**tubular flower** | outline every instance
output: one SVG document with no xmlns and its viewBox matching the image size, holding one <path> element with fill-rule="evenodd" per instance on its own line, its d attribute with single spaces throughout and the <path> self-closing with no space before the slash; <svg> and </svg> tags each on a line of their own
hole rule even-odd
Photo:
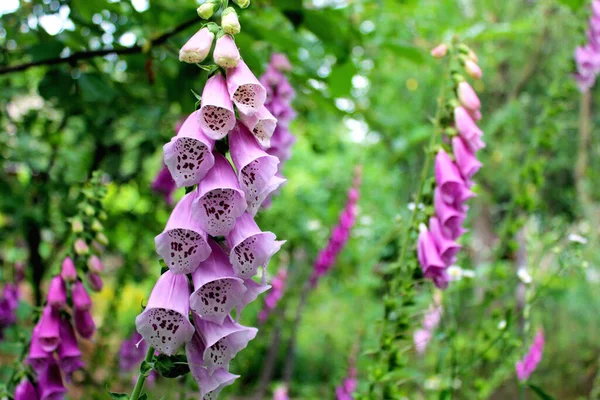
<svg viewBox="0 0 600 400">
<path fill-rule="evenodd" d="M 170 142 L 163 146 L 164 158 L 164 162 L 168 169 L 177 187 L 188 186 L 196 184 L 203 178 L 214 163 L 212 152 L 214 145 L 214 140 L 209 138 L 204 132 L 200 121 L 202 109 L 191 114 L 185 121 L 179 130 L 176 136 L 173 137 Z"/>
<path fill-rule="evenodd" d="M 75 327 L 77 331 L 83 338 L 90 339 L 93 335 L 96 329 L 96 327 L 91 314 L 88 310 L 81 311 L 75 310 L 74 315 Z"/>
<path fill-rule="evenodd" d="M 215 36 L 208 28 L 204 27 L 191 37 L 181 49 L 179 53 L 179 60 L 188 63 L 200 63 L 205 60 L 209 53 Z"/>
<path fill-rule="evenodd" d="M 48 305 L 52 307 L 57 309 L 61 309 L 65 307 L 67 298 L 66 287 L 65 283 L 60 275 L 56 275 L 50 282 L 50 284 L 47 297 Z"/>
<path fill-rule="evenodd" d="M 239 51 L 233 39 L 228 33 L 217 39 L 213 55 L 213 57 L 216 64 L 224 68 L 234 68 L 239 65 L 241 60 Z"/>
<path fill-rule="evenodd" d="M 73 261 L 70 257 L 67 257 L 63 260 L 61 270 L 61 275 L 64 281 L 67 282 L 72 282 L 76 281 L 77 277 L 77 273 L 75 265 Z"/>
<path fill-rule="evenodd" d="M 42 316 L 37 326 L 39 330 L 38 339 L 42 349 L 47 352 L 52 352 L 57 348 L 60 342 L 59 326 L 60 322 L 60 314 L 58 310 L 46 305 L 43 311 Z"/>
<path fill-rule="evenodd" d="M 449 277 L 446 270 L 454 262 L 461 247 L 456 241 L 466 231 L 463 226 L 468 208 L 466 201 L 475 196 L 471 189 L 473 177 L 483 165 L 476 157 L 476 152 L 485 147 L 482 130 L 475 123 L 481 116 L 480 109 L 481 103 L 472 87 L 462 79 L 456 86 L 456 95 L 461 105 L 454 108 L 453 113 L 455 131 L 459 134 L 451 138 L 452 157 L 443 149 L 438 150 L 435 160 L 435 178 L 436 186 L 434 190 L 433 203 L 435 214 L 429 220 L 429 227 L 421 226 L 417 246 L 417 255 L 425 278 L 431 279 L 439 289 L 448 287 Z M 430 330 L 422 329 L 415 332 L 415 344 L 418 350 L 425 347 L 431 336 Z M 465 68 L 469 70 L 469 63 L 475 63 L 476 57 L 474 53 L 467 58 L 463 58 Z"/>
<path fill-rule="evenodd" d="M 228 84 L 221 73 L 217 73 L 208 80 L 202 94 L 201 106 L 199 116 L 200 125 L 208 137 L 212 139 L 217 140 L 224 138 L 227 134 L 235 125 L 236 120 L 232 102 L 228 93 Z"/>
<path fill-rule="evenodd" d="M 39 398 L 38 394 L 34 386 L 27 378 L 23 378 L 20 382 L 15 389 L 14 398 L 16 400 L 38 400 Z"/>
<path fill-rule="evenodd" d="M 66 319 L 61 319 L 60 326 L 60 331 L 61 341 L 58 347 L 57 351 L 59 359 L 59 366 L 65 373 L 70 374 L 84 365 L 81 357 L 82 353 L 79 349 L 75 332 L 70 322 Z"/>
<path fill-rule="evenodd" d="M 241 60 L 235 68 L 229 68 L 227 71 L 227 88 L 231 99 L 241 113 L 246 114 L 250 114 L 257 113 L 264 104 L 266 100 L 267 95 L 265 87 L 261 84 L 243 60 Z"/>
<path fill-rule="evenodd" d="M 58 364 L 54 359 L 50 359 L 48 365 L 39 372 L 38 391 L 40 395 L 40 400 L 55 400 L 62 399 L 66 393 L 66 389 L 64 386 L 60 369 Z"/>
<path fill-rule="evenodd" d="M 353 187 L 348 191 L 347 201 L 345 207 L 340 216 L 338 224 L 333 230 L 330 239 L 326 246 L 318 255 L 314 265 L 313 273 L 310 279 L 313 286 L 316 285 L 320 277 L 326 274 L 334 265 L 338 255 L 344 247 L 349 238 L 351 230 L 354 225 L 357 215 L 357 205 L 359 194 L 358 188 L 359 188 L 361 177 L 360 167 L 356 167 L 355 176 L 353 183 Z"/>
<path fill-rule="evenodd" d="M 209 255 L 211 250 L 207 242 L 207 234 L 198 221 L 192 217 L 192 205 L 196 198 L 196 192 L 190 192 L 181 199 L 174 208 L 168 220 L 164 231 L 155 238 L 155 243 L 157 252 L 163 259 L 170 270 L 175 273 L 184 274 L 193 272 L 201 261 L 205 260 Z"/>
<path fill-rule="evenodd" d="M 276 306 L 279 301 L 283 296 L 286 284 L 287 274 L 287 268 L 281 268 L 273 279 L 271 283 L 273 289 L 265 298 L 264 306 L 262 310 L 259 315 L 259 319 L 262 323 L 268 318 L 269 314 Z"/>
<path fill-rule="evenodd" d="M 516 363 L 515 367 L 518 378 L 521 382 L 527 380 L 537 367 L 542 358 L 545 341 L 544 335 L 542 330 L 539 330 L 534 339 L 533 343 L 530 348 L 528 353 L 524 357 L 524 358 Z"/>
<path fill-rule="evenodd" d="M 598 0 L 592 0 L 592 15 L 589 20 L 588 28 L 586 33 L 587 41 L 585 45 L 579 46 L 575 49 L 574 56 L 576 67 L 576 71 L 574 75 L 579 91 L 583 93 L 588 91 L 594 86 L 597 76 L 600 72 L 600 5 Z"/>
</svg>

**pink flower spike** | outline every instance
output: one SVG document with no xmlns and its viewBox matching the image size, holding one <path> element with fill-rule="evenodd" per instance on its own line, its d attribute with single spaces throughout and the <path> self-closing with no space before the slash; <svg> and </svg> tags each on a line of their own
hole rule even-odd
<svg viewBox="0 0 600 400">
<path fill-rule="evenodd" d="M 188 63 L 200 63 L 205 60 L 209 53 L 215 36 L 208 28 L 204 27 L 191 37 L 181 49 L 179 53 L 179 60 Z"/>
<path fill-rule="evenodd" d="M 258 267 L 263 267 L 263 281 L 264 281 L 266 267 L 272 257 L 281 247 L 285 241 L 277 241 L 275 235 L 271 232 L 262 232 L 250 214 L 245 213 L 238 218 L 232 231 L 226 236 L 226 240 L 231 250 L 229 257 L 237 276 L 246 279 L 253 277 L 257 272 Z"/>
<path fill-rule="evenodd" d="M 168 355 L 172 355 L 184 344 L 190 341 L 194 332 L 194 328 L 189 320 L 189 300 L 190 292 L 188 278 L 182 274 L 174 274 L 169 270 L 159 277 L 151 293 L 145 310 L 136 317 L 136 329 L 149 344 L 159 352 Z"/>
<path fill-rule="evenodd" d="M 434 204 L 435 212 L 438 218 L 442 228 L 442 232 L 444 236 L 452 240 L 454 240 L 461 236 L 465 231 L 462 227 L 465 218 L 465 214 L 442 200 L 442 195 L 439 188 L 434 189 Z"/>
<path fill-rule="evenodd" d="M 245 348 L 250 340 L 254 339 L 258 330 L 252 327 L 246 327 L 236 323 L 228 316 L 221 325 L 202 320 L 198 315 L 193 314 L 194 325 L 202 341 L 206 346 L 203 357 L 204 364 L 208 370 L 209 374 L 213 374 L 217 370 L 221 368 L 228 370 L 230 361 L 237 355 L 237 353 Z"/>
<path fill-rule="evenodd" d="M 190 186 L 197 184 L 203 178 L 214 163 L 212 152 L 214 145 L 214 140 L 208 137 L 204 132 L 201 126 L 201 110 L 193 113 L 186 119 L 177 135 L 172 138 L 169 143 L 165 144 L 163 148 L 164 156 L 164 162 L 168 169 L 177 187 Z"/>
<path fill-rule="evenodd" d="M 468 82 L 464 81 L 458 84 L 457 93 L 459 100 L 463 106 L 471 110 L 479 110 L 481 106 L 480 101 L 478 97 L 473 89 Z"/>
<path fill-rule="evenodd" d="M 86 310 L 83 311 L 75 310 L 74 315 L 74 319 L 75 327 L 80 336 L 86 339 L 90 339 L 93 335 L 95 333 L 96 327 L 91 314 L 90 311 Z"/>
<path fill-rule="evenodd" d="M 232 102 L 228 93 L 228 86 L 222 74 L 218 73 L 209 78 L 202 94 L 201 106 L 199 117 L 200 125 L 208 137 L 212 139 L 217 140 L 224 138 L 231 129 L 235 126 L 236 120 Z"/>
<path fill-rule="evenodd" d="M 278 166 L 280 162 L 275 156 L 271 156 L 262 149 L 253 137 L 244 126 L 239 124 L 231 133 L 229 141 L 231 156 L 238 173 L 238 179 L 241 187 L 245 194 L 247 206 L 247 212 L 254 216 L 267 196 L 280 187 L 286 180 L 277 176 Z"/>
<path fill-rule="evenodd" d="M 90 297 L 85 287 L 81 281 L 77 281 L 72 285 L 71 290 L 71 295 L 73 303 L 75 309 L 81 311 L 86 311 L 91 309 L 92 302 Z"/>
<path fill-rule="evenodd" d="M 237 66 L 241 60 L 239 51 L 233 39 L 228 33 L 217 39 L 213 55 L 213 57 L 216 64 L 224 68 L 232 68 Z"/>
<path fill-rule="evenodd" d="M 247 290 L 243 280 L 235 276 L 234 271 L 226 254 L 214 241 L 209 240 L 209 244 L 212 250 L 208 259 L 200 263 L 196 271 L 192 273 L 192 279 L 194 286 L 194 291 L 190 297 L 190 308 L 203 319 L 218 324 L 222 324 L 224 319 L 229 315 L 232 309 L 240 305 L 244 295 Z"/>
<path fill-rule="evenodd" d="M 155 238 L 156 251 L 163 259 L 170 270 L 174 273 L 183 274 L 192 273 L 197 267 L 199 263 L 207 259 L 211 251 L 207 241 L 207 235 L 202 225 L 193 216 L 193 204 L 196 199 L 197 191 L 192 191 L 184 196 L 176 205 L 171 214 L 167 223 L 164 231 Z"/>
<path fill-rule="evenodd" d="M 255 114 L 245 114 L 240 112 L 240 118 L 242 122 L 254 136 L 262 146 L 266 148 L 270 147 L 270 140 L 275 130 L 277 124 L 277 120 L 266 107 L 262 106 Z"/>
<path fill-rule="evenodd" d="M 70 322 L 66 319 L 61 319 L 60 329 L 61 343 L 60 343 L 57 351 L 59 359 L 59 364 L 61 368 L 65 373 L 70 374 L 81 367 L 83 363 L 81 359 L 82 354 L 79 349 L 75 332 Z"/>
<path fill-rule="evenodd" d="M 200 226 L 211 236 L 220 236 L 227 235 L 233 228 L 236 220 L 246 209 L 246 200 L 244 192 L 240 188 L 236 174 L 228 160 L 220 154 L 214 153 L 215 165 L 201 182 L 198 187 L 198 193 L 193 203 L 192 208 L 194 217 Z"/>
<path fill-rule="evenodd" d="M 28 356 L 26 361 L 37 371 L 46 367 L 52 357 L 52 353 L 45 350 L 44 349 L 40 340 L 40 328 L 39 324 L 34 327 L 31 340 Z"/>
<path fill-rule="evenodd" d="M 446 152 L 442 148 L 436 156 L 435 163 L 435 176 L 436 184 L 444 201 L 449 204 L 456 204 L 462 200 L 466 195 L 464 191 L 466 188 L 466 184 L 457 167 L 452 161 Z"/>
<path fill-rule="evenodd" d="M 62 263 L 61 274 L 62 277 L 65 282 L 74 282 L 77 278 L 77 273 L 76 268 L 73 261 L 70 257 L 66 257 L 63 261 Z"/>
<path fill-rule="evenodd" d="M 422 268 L 424 273 L 427 273 L 430 268 L 438 268 L 442 269 L 446 266 L 444 262 L 441 258 L 437 249 L 435 243 L 431 234 L 424 225 L 422 225 L 417 244 L 417 250 L 418 260 Z"/>
<path fill-rule="evenodd" d="M 452 143 L 453 151 L 456 162 L 457 167 L 465 181 L 469 181 L 478 171 L 482 165 L 472 153 L 470 152 L 462 138 L 457 136 L 452 139 Z"/>
<path fill-rule="evenodd" d="M 60 318 L 60 314 L 58 310 L 46 305 L 43 311 L 42 316 L 37 326 L 38 330 L 38 339 L 42 349 L 47 352 L 52 352 L 57 348 L 60 342 L 59 326 Z"/>
<path fill-rule="evenodd" d="M 438 218 L 433 216 L 429 221 L 429 230 L 440 255 L 446 266 L 448 266 L 454 262 L 456 258 L 456 255 L 461 248 L 461 246 L 454 241 L 446 237 L 443 233 L 442 227 Z"/>
<path fill-rule="evenodd" d="M 230 97 L 237 107 L 240 113 L 247 114 L 257 113 L 264 104 L 266 100 L 266 90 L 250 70 L 243 60 L 240 61 L 236 68 L 229 68 L 227 71 L 227 86 Z"/>
<path fill-rule="evenodd" d="M 67 298 L 66 287 L 65 283 L 60 275 L 55 275 L 57 276 L 53 277 L 50 283 L 48 292 L 47 301 L 48 305 L 51 307 L 59 310 L 65 307 Z"/>
</svg>

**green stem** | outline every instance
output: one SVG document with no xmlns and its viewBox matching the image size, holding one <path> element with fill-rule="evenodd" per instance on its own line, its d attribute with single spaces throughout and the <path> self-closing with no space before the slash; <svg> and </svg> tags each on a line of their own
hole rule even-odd
<svg viewBox="0 0 600 400">
<path fill-rule="evenodd" d="M 140 371 L 138 378 L 132 393 L 129 400 L 138 400 L 144 385 L 145 381 L 147 377 L 147 374 Z M 151 362 L 154 355 L 154 351 L 153 347 L 149 347 L 144 360 L 142 364 Z"/>
</svg>

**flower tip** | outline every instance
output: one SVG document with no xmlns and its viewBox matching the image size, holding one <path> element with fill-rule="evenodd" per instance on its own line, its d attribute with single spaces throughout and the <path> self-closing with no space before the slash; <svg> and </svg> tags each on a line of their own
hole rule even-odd
<svg viewBox="0 0 600 400">
<path fill-rule="evenodd" d="M 221 21 L 221 25 L 225 33 L 233 35 L 238 34 L 241 30 L 241 28 L 237 14 L 232 7 L 227 7 L 223 12 Z"/>
<path fill-rule="evenodd" d="M 447 45 L 442 43 L 434 48 L 430 51 L 431 56 L 438 59 L 442 58 L 446 55 L 448 51 L 448 47 Z"/>
</svg>

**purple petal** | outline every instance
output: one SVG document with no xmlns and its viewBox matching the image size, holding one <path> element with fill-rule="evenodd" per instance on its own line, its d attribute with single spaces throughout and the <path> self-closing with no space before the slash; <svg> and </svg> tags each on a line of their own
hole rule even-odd
<svg viewBox="0 0 600 400">
<path fill-rule="evenodd" d="M 219 72 L 208 80 L 202 94 L 199 122 L 207 136 L 215 140 L 222 139 L 235 126 L 236 120 L 232 102 L 228 95 L 227 86 L 225 79 Z"/>
<path fill-rule="evenodd" d="M 250 70 L 243 60 L 240 60 L 237 67 L 227 69 L 227 86 L 230 97 L 241 113 L 248 114 L 256 113 L 264 105 L 266 98 L 266 90 Z"/>
</svg>

